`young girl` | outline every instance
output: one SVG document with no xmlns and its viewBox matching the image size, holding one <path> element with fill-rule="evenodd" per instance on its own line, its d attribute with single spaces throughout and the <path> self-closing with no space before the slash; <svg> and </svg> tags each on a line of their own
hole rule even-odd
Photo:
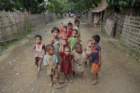
<svg viewBox="0 0 140 93">
<path fill-rule="evenodd" d="M 63 28 L 61 28 L 59 37 L 62 39 L 66 39 L 67 40 L 68 39 L 67 34 L 67 26 L 63 26 Z"/>
<path fill-rule="evenodd" d="M 65 80 L 69 81 L 71 76 L 72 76 L 73 72 L 72 67 L 73 60 L 73 56 L 71 54 L 70 48 L 66 46 L 64 49 L 64 51 L 60 53 L 61 57 L 61 71 L 64 75 L 65 76 Z"/>
<path fill-rule="evenodd" d="M 43 59 L 43 57 L 45 53 L 45 46 L 42 42 L 42 37 L 40 35 L 36 35 L 35 38 L 35 42 L 36 42 L 34 47 L 35 59 L 35 65 L 37 66 L 38 70 L 39 73 L 41 66 Z"/>
<path fill-rule="evenodd" d="M 51 44 L 54 46 L 55 55 L 58 57 L 58 61 L 60 62 L 60 54 L 59 56 L 60 48 L 60 43 L 59 32 L 60 32 L 58 28 L 56 27 L 55 27 L 51 30 L 52 36 Z"/>
<path fill-rule="evenodd" d="M 86 56 L 82 48 L 82 45 L 80 44 L 76 44 L 75 50 L 73 51 L 74 61 L 74 65 L 73 63 L 75 74 L 77 75 L 82 74 L 83 78 L 85 77 L 85 66 Z"/>
<path fill-rule="evenodd" d="M 68 24 L 67 31 L 67 36 L 69 39 L 72 35 L 73 31 L 73 25 L 70 21 Z"/>
<path fill-rule="evenodd" d="M 57 57 L 54 52 L 54 47 L 51 45 L 47 45 L 46 49 L 47 51 L 46 56 L 45 54 L 43 62 L 46 67 L 47 65 L 47 75 L 50 77 L 51 85 L 52 86 L 58 82 L 56 81 L 58 76 L 57 75 L 57 66 L 59 62 L 58 61 Z"/>
<path fill-rule="evenodd" d="M 93 38 L 93 44 L 91 56 L 91 61 L 92 65 L 91 70 L 93 74 L 94 78 L 93 84 L 97 84 L 98 76 L 100 70 L 101 62 L 101 47 L 99 45 L 100 40 L 100 36 L 99 35 L 95 35 L 91 38 Z"/>
<path fill-rule="evenodd" d="M 72 38 L 71 36 L 68 41 L 69 43 L 69 45 L 72 51 L 74 50 L 76 45 L 78 42 L 78 31 L 76 30 L 74 30 L 72 34 Z"/>
</svg>

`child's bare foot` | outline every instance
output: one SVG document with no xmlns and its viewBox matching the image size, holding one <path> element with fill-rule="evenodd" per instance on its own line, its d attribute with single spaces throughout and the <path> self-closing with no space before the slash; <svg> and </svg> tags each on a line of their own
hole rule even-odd
<svg viewBox="0 0 140 93">
<path fill-rule="evenodd" d="M 48 85 L 51 87 L 53 87 L 54 84 L 52 82 Z"/>
<path fill-rule="evenodd" d="M 69 79 L 69 83 L 72 83 L 74 81 L 70 80 Z"/>
<path fill-rule="evenodd" d="M 55 86 L 53 87 L 58 89 L 63 87 L 61 85 L 57 83 L 58 84 L 53 85 Z"/>
<path fill-rule="evenodd" d="M 97 80 L 94 80 L 92 83 L 92 85 L 96 85 L 98 83 Z"/>
<path fill-rule="evenodd" d="M 38 66 L 37 71 L 40 72 L 40 67 L 39 68 Z"/>
<path fill-rule="evenodd" d="M 64 82 L 67 83 L 70 81 L 66 79 Z"/>
</svg>

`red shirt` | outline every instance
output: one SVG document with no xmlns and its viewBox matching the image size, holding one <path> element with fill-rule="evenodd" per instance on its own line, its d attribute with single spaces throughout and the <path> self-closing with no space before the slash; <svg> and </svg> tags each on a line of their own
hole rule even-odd
<svg viewBox="0 0 140 93">
<path fill-rule="evenodd" d="M 67 36 L 68 38 L 72 37 L 73 31 L 73 29 L 68 29 L 67 32 Z"/>
</svg>

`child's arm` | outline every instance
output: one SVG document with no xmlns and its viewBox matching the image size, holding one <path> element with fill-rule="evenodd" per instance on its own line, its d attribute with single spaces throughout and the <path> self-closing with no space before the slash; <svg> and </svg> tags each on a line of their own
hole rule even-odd
<svg viewBox="0 0 140 93">
<path fill-rule="evenodd" d="M 46 54 L 43 58 L 43 64 L 44 66 L 48 65 L 47 58 Z"/>
<path fill-rule="evenodd" d="M 42 47 L 43 51 L 43 55 L 47 54 L 46 53 L 46 48 L 45 43 Z"/>
<path fill-rule="evenodd" d="M 99 64 L 102 65 L 101 60 L 101 50 L 100 48 L 99 55 Z"/>
</svg>

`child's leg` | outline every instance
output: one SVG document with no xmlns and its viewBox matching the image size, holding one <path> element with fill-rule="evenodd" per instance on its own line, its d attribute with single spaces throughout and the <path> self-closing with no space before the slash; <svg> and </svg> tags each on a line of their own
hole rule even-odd
<svg viewBox="0 0 140 93">
<path fill-rule="evenodd" d="M 42 61 L 41 57 L 40 60 L 38 62 L 38 72 L 40 72 Z"/>
<path fill-rule="evenodd" d="M 93 74 L 94 80 L 93 84 L 97 84 L 98 76 L 99 68 L 98 64 L 93 64 L 92 69 L 93 67 Z"/>
<path fill-rule="evenodd" d="M 64 74 L 64 78 L 65 82 L 68 82 L 69 80 L 69 76 L 66 74 Z"/>
<path fill-rule="evenodd" d="M 35 64 L 38 68 L 38 64 L 39 58 L 37 57 L 35 57 Z"/>
<path fill-rule="evenodd" d="M 50 83 L 51 81 L 50 86 L 52 86 L 54 85 L 53 79 L 53 75 L 50 75 Z"/>
<path fill-rule="evenodd" d="M 82 78 L 85 79 L 86 79 L 86 72 L 84 70 L 82 73 Z"/>
</svg>

